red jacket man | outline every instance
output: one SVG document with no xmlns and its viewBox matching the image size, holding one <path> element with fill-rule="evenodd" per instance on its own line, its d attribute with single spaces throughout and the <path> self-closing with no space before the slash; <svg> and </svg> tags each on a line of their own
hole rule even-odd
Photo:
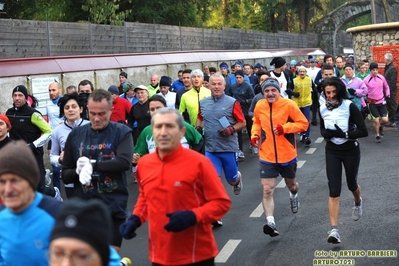
<svg viewBox="0 0 399 266">
<path fill-rule="evenodd" d="M 160 108 L 153 116 L 153 136 L 157 146 L 156 151 L 143 157 L 139 160 L 136 175 L 140 193 L 132 214 L 126 223 L 121 225 L 120 230 L 123 237 L 129 239 L 136 235 L 135 231 L 144 221 L 149 220 L 149 258 L 152 263 L 164 265 L 188 265 L 201 262 L 211 266 L 218 251 L 212 229 L 212 223 L 224 216 L 231 206 L 231 202 L 217 173 L 210 160 L 198 152 L 183 148 L 180 143 L 180 139 L 184 136 L 185 131 L 183 118 L 177 110 L 168 108 Z"/>
</svg>

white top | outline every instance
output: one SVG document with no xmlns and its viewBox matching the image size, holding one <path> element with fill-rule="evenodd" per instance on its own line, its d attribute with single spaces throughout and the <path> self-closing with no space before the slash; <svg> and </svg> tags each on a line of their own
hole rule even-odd
<svg viewBox="0 0 399 266">
<path fill-rule="evenodd" d="M 167 91 L 169 92 L 165 95 L 164 96 L 161 92 L 157 94 L 160 95 L 166 100 L 167 106 L 168 108 L 175 109 L 176 95 L 176 93 L 174 92 Z"/>
</svg>

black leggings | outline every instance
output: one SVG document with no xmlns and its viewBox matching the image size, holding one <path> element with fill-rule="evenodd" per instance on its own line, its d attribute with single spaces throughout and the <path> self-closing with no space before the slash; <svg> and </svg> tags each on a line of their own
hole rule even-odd
<svg viewBox="0 0 399 266">
<path fill-rule="evenodd" d="M 327 149 L 325 150 L 326 162 L 326 174 L 327 174 L 330 197 L 339 197 L 341 192 L 342 180 L 342 164 L 345 170 L 346 178 L 348 189 L 352 192 L 356 190 L 358 186 L 357 181 L 357 176 L 361 157 L 359 145 L 352 149 L 348 151 L 349 150 L 340 151 Z"/>
</svg>

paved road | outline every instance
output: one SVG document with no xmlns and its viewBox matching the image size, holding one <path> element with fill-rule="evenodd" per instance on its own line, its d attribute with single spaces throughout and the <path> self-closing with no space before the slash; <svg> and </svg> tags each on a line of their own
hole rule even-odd
<svg viewBox="0 0 399 266">
<path fill-rule="evenodd" d="M 214 230 L 220 252 L 216 259 L 218 266 L 229 265 L 269 265 L 315 265 L 313 259 L 317 264 L 330 259 L 336 254 L 341 255 L 336 259 L 348 259 L 344 261 L 325 261 L 331 265 L 344 265 L 336 262 L 353 263 L 357 265 L 399 265 L 397 254 L 399 250 L 399 195 L 398 191 L 399 175 L 399 132 L 395 129 L 386 129 L 382 144 L 375 143 L 373 135 L 360 140 L 362 156 L 358 179 L 362 188 L 363 206 L 363 218 L 355 223 L 351 217 L 353 198 L 343 181 L 339 227 L 342 243 L 338 245 L 327 244 L 327 232 L 330 228 L 327 207 L 328 191 L 325 173 L 324 150 L 324 143 L 320 135 L 318 127 L 312 127 L 311 136 L 313 143 L 309 148 L 298 144 L 299 161 L 298 178 L 300 185 L 299 197 L 301 206 L 297 214 L 290 213 L 289 192 L 282 182 L 275 192 L 275 218 L 280 236 L 273 238 L 263 234 L 262 228 L 265 221 L 264 215 L 260 205 L 262 194 L 258 172 L 258 159 L 245 149 L 246 157 L 239 165 L 244 178 L 244 189 L 238 197 L 234 195 L 230 186 L 225 185 L 233 203 L 232 208 L 223 220 L 224 226 Z M 124 242 L 120 255 L 130 257 L 135 265 L 149 265 L 147 243 L 147 228 L 145 223 L 137 232 L 137 238 Z M 137 197 L 137 185 L 130 183 L 131 198 L 130 209 L 132 209 Z M 394 250 L 387 255 L 397 255 L 393 258 L 371 257 L 373 255 L 380 255 L 372 250 Z M 359 250 L 358 254 L 348 252 Z M 367 128 L 372 128 L 369 122 Z"/>
</svg>

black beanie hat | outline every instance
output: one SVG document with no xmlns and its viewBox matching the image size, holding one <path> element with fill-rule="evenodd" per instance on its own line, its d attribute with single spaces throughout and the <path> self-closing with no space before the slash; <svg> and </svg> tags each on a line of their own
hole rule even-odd
<svg viewBox="0 0 399 266">
<path fill-rule="evenodd" d="M 0 175 L 10 173 L 17 175 L 26 180 L 27 180 L 34 190 L 36 190 L 39 183 L 40 178 L 40 174 L 39 170 L 38 165 L 32 151 L 28 146 L 26 142 L 22 140 L 13 141 L 4 146 L 1 150 L 0 155 Z"/>
<path fill-rule="evenodd" d="M 168 76 L 162 76 L 159 83 L 160 86 L 166 86 L 170 87 L 171 85 L 171 78 Z"/>
<path fill-rule="evenodd" d="M 13 89 L 12 95 L 14 95 L 15 92 L 19 92 L 23 93 L 27 101 L 28 97 L 28 93 L 27 88 L 23 85 L 19 85 Z"/>
<path fill-rule="evenodd" d="M 109 262 L 111 239 L 112 226 L 111 215 L 106 205 L 101 201 L 97 199 L 84 200 L 77 198 L 72 198 L 64 204 L 59 213 L 50 237 L 50 241 L 63 237 L 74 238 L 78 239 L 88 244 L 98 252 L 101 258 L 103 266 L 107 266 Z"/>
<path fill-rule="evenodd" d="M 270 65 L 274 65 L 276 67 L 274 68 L 279 68 L 283 66 L 285 63 L 286 65 L 286 60 L 284 58 L 280 57 L 274 57 L 270 64 Z"/>
</svg>

